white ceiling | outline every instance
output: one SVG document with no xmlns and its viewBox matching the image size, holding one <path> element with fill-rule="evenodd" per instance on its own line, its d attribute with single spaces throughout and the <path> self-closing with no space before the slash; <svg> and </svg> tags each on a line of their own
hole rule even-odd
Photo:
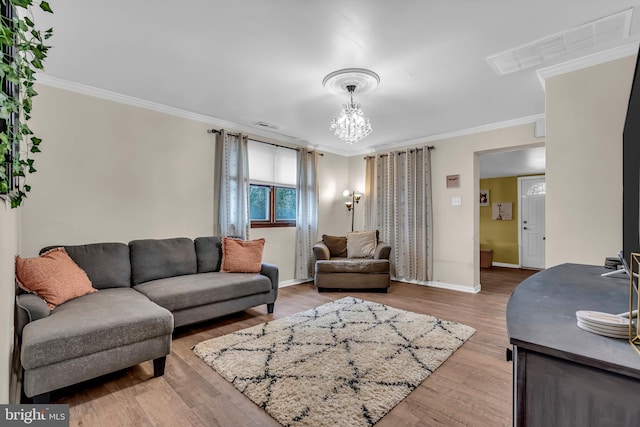
<svg viewBox="0 0 640 427">
<path fill-rule="evenodd" d="M 93 87 L 206 116 L 266 136 L 275 136 L 254 124 L 261 121 L 276 125 L 282 140 L 346 155 L 353 155 L 406 144 L 432 136 L 544 114 L 544 93 L 534 68 L 499 77 L 486 60 L 488 56 L 638 5 L 640 1 L 538 0 L 468 1 L 446 0 L 334 0 L 312 1 L 288 0 L 196 0 L 181 2 L 162 0 L 113 0 L 106 2 L 79 0 L 49 1 L 55 13 L 51 16 L 35 10 L 37 21 L 43 28 L 54 27 L 53 47 L 46 62 L 46 77 Z M 373 134 L 351 147 L 330 134 L 329 124 L 347 98 L 329 94 L 322 86 L 323 77 L 334 70 L 352 67 L 368 68 L 379 74 L 381 81 L 376 91 L 356 97 L 373 126 Z M 639 15 L 633 16 L 629 40 L 607 44 L 600 50 L 640 39 Z M 578 55 L 543 64 L 547 66 L 596 51 L 589 48 Z"/>
<path fill-rule="evenodd" d="M 545 147 L 538 147 L 529 149 L 492 153 L 479 156 L 479 174 L 480 178 L 491 178 L 517 176 L 541 174 L 545 174 L 546 164 Z"/>
</svg>

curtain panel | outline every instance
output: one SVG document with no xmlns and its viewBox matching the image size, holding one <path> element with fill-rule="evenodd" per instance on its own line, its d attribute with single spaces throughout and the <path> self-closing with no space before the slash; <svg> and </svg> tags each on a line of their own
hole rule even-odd
<svg viewBox="0 0 640 427">
<path fill-rule="evenodd" d="M 398 279 L 424 281 L 432 280 L 433 270 L 432 244 L 433 240 L 431 186 L 431 153 L 426 147 L 401 151 L 396 151 L 366 158 L 365 195 L 365 223 L 368 229 L 380 229 L 380 239 L 392 245 L 391 261 L 392 265 L 392 274 Z"/>
<path fill-rule="evenodd" d="M 243 134 L 235 134 L 220 130 L 216 141 L 215 164 L 214 200 L 218 200 L 218 209 L 214 211 L 214 235 L 223 236 L 233 236 L 245 239 L 249 237 L 250 224 L 249 209 L 249 178 L 248 155 L 248 136 Z"/>
<path fill-rule="evenodd" d="M 318 202 L 319 198 L 317 172 L 318 155 L 317 151 L 309 151 L 305 148 L 300 148 L 297 153 L 297 170 L 298 174 L 296 191 L 297 195 L 295 266 L 295 278 L 300 280 L 312 278 L 314 274 L 314 259 L 312 247 L 317 240 L 318 228 Z"/>
</svg>

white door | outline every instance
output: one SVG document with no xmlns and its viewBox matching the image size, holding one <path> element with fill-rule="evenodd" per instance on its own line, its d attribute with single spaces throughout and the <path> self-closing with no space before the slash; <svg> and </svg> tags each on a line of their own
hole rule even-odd
<svg viewBox="0 0 640 427">
<path fill-rule="evenodd" d="M 520 262 L 522 267 L 527 268 L 545 269 L 545 207 L 546 185 L 544 176 L 536 176 L 534 177 L 523 177 L 518 179 L 519 183 L 520 207 L 520 225 L 521 257 Z"/>
</svg>

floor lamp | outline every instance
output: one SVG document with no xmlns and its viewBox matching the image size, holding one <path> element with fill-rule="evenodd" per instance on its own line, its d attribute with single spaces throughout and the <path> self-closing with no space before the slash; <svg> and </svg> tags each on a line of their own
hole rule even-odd
<svg viewBox="0 0 640 427">
<path fill-rule="evenodd" d="M 344 202 L 349 212 L 351 212 L 351 231 L 354 231 L 354 222 L 355 204 L 359 203 L 359 201 L 363 195 L 355 193 L 355 191 L 346 190 L 342 193 L 344 197 L 350 197 L 351 201 Z"/>
</svg>

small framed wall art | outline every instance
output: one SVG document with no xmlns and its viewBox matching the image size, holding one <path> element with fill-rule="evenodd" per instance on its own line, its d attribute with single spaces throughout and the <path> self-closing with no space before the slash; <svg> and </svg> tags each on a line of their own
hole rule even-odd
<svg viewBox="0 0 640 427">
<path fill-rule="evenodd" d="M 479 199 L 479 205 L 482 206 L 490 206 L 489 197 L 489 190 L 480 190 Z"/>
<path fill-rule="evenodd" d="M 492 220 L 512 220 L 512 202 L 500 202 L 498 203 L 493 203 L 492 208 Z"/>
<path fill-rule="evenodd" d="M 460 187 L 460 175 L 456 174 L 457 175 L 447 175 L 446 178 L 446 188 L 456 188 Z"/>
</svg>

